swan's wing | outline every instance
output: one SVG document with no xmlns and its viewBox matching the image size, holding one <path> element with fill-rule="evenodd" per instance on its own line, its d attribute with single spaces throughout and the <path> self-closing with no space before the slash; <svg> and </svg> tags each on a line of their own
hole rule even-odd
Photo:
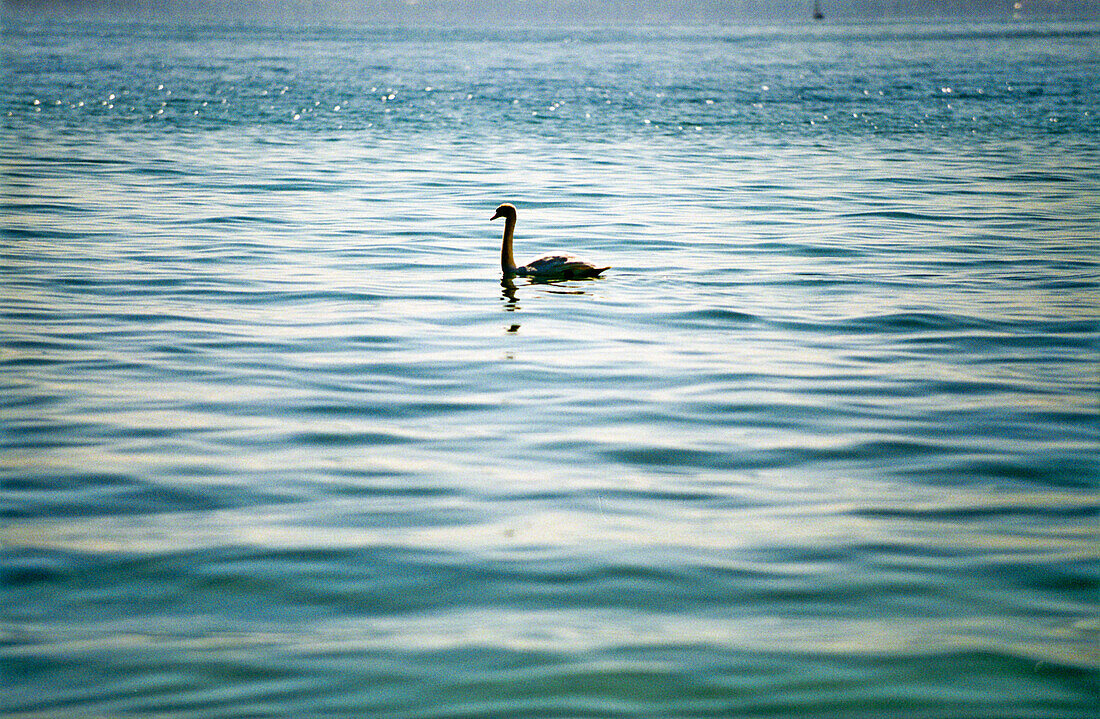
<svg viewBox="0 0 1100 719">
<path fill-rule="evenodd" d="M 561 271 L 565 268 L 573 264 L 585 264 L 568 255 L 555 255 L 541 258 L 530 262 L 526 267 L 531 274 L 543 274 Z"/>
<path fill-rule="evenodd" d="M 517 274 L 533 277 L 566 279 L 594 277 L 608 268 L 607 267 L 599 268 L 568 255 L 555 255 L 541 258 L 517 269 Z"/>
</svg>

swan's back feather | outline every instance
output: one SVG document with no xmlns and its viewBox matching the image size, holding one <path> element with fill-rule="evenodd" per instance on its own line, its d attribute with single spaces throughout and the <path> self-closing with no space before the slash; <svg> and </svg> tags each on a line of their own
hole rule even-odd
<svg viewBox="0 0 1100 719">
<path fill-rule="evenodd" d="M 568 255 L 552 255 L 535 260 L 524 266 L 518 267 L 516 273 L 521 276 L 538 277 L 545 278 L 549 277 L 569 279 L 596 277 L 609 267 L 598 268 L 593 265 Z"/>
</svg>

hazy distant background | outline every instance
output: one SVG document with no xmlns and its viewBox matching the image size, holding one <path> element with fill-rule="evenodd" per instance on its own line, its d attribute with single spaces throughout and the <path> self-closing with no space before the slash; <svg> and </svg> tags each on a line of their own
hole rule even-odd
<svg viewBox="0 0 1100 719">
<path fill-rule="evenodd" d="M 8 0 L 3 4 L 8 17 L 25 14 L 127 14 L 141 20 L 205 17 L 249 22 L 332 23 L 447 23 L 508 25 L 550 21 L 568 23 L 761 23 L 809 19 L 813 0 L 262 0 L 229 2 L 212 0 Z M 1069 19 L 1094 19 L 1100 16 L 1100 0 L 821 0 L 821 7 L 827 19 L 849 19 L 953 17 L 1043 19 L 1058 17 Z"/>
</svg>

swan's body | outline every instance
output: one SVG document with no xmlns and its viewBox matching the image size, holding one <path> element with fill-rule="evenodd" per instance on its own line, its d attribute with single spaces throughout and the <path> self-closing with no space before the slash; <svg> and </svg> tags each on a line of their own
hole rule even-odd
<svg viewBox="0 0 1100 719">
<path fill-rule="evenodd" d="M 598 267 L 567 255 L 554 255 L 541 258 L 522 266 L 517 266 L 513 258 L 513 238 L 517 215 L 515 206 L 508 204 L 501 204 L 491 219 L 506 218 L 501 251 L 501 267 L 505 277 L 519 276 L 545 280 L 595 278 L 610 267 Z"/>
</svg>

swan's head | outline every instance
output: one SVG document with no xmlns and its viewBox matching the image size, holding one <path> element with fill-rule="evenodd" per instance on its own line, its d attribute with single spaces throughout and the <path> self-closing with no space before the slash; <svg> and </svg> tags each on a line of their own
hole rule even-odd
<svg viewBox="0 0 1100 719">
<path fill-rule="evenodd" d="M 516 216 L 516 208 L 510 204 L 506 203 L 500 205 L 496 210 L 495 214 L 489 219 L 494 220 L 501 217 L 508 219 L 515 220 Z"/>
</svg>

